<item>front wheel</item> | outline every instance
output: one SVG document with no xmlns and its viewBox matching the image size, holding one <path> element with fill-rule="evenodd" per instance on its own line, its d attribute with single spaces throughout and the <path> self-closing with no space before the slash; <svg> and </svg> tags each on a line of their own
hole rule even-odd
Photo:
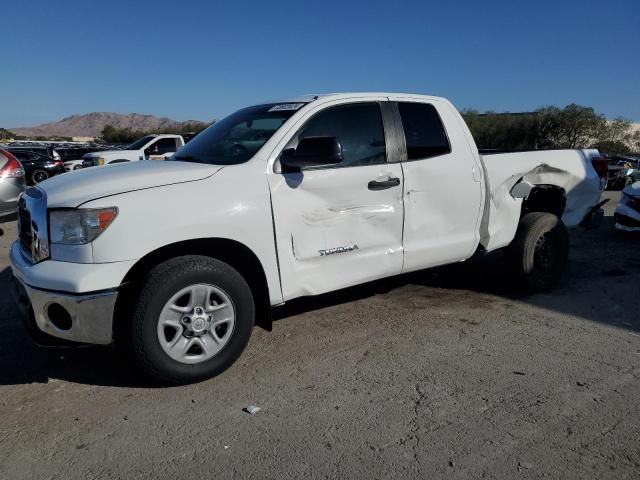
<svg viewBox="0 0 640 480">
<path fill-rule="evenodd" d="M 516 273 L 527 287 L 534 291 L 542 291 L 550 289 L 558 283 L 564 272 L 568 260 L 569 244 L 567 231 L 561 219 L 555 215 L 543 212 L 533 212 L 523 216 L 519 223 L 515 237 L 507 251 Z"/>
<path fill-rule="evenodd" d="M 155 380 L 167 384 L 186 384 L 212 377 L 227 369 L 240 355 L 248 343 L 254 323 L 255 309 L 251 289 L 241 275 L 229 265 L 213 258 L 201 256 L 184 256 L 169 260 L 155 267 L 147 276 L 137 301 L 131 326 L 131 344 L 135 361 L 144 373 Z"/>
</svg>

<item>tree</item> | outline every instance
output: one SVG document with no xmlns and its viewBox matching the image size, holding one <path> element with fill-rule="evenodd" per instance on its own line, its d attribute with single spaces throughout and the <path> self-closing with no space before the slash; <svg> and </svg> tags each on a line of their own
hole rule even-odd
<svg viewBox="0 0 640 480">
<path fill-rule="evenodd" d="M 4 128 L 0 128 L 0 139 L 12 139 L 16 137 L 16 135 L 12 132 Z"/>
<path fill-rule="evenodd" d="M 557 148 L 570 148 L 570 149 L 590 147 L 594 139 L 602 128 L 606 121 L 603 115 L 596 113 L 592 107 L 586 107 L 574 104 L 570 104 L 560 111 L 559 116 L 559 136 Z"/>
<path fill-rule="evenodd" d="M 604 122 L 601 126 L 596 136 L 596 141 L 593 146 L 597 148 L 602 152 L 616 154 L 624 153 L 633 150 L 637 149 L 636 143 L 640 138 L 639 132 L 634 132 L 630 121 L 620 117 L 613 120 Z"/>
<path fill-rule="evenodd" d="M 175 134 L 182 135 L 188 133 L 198 133 L 208 127 L 208 124 L 201 122 L 191 122 L 189 123 L 179 124 L 173 127 L 158 130 L 160 131 L 149 132 L 133 130 L 128 128 L 117 128 L 109 124 L 106 125 L 101 132 L 101 139 L 106 143 L 130 143 L 143 136 L 155 133 L 158 134 Z"/>
<path fill-rule="evenodd" d="M 604 116 L 595 112 L 593 108 L 572 104 L 562 108 L 549 106 L 538 108 L 535 112 L 514 114 L 488 112 L 481 114 L 474 110 L 466 110 L 462 112 L 479 148 L 505 150 L 576 148 L 596 147 L 607 153 L 620 153 L 634 149 L 640 149 L 640 133 L 634 133 L 630 123 L 626 120 L 619 118 L 608 122 Z"/>
</svg>

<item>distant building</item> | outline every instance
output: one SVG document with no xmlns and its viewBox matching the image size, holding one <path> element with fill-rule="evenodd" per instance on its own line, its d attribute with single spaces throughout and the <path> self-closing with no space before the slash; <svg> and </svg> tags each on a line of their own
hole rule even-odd
<svg viewBox="0 0 640 480">
<path fill-rule="evenodd" d="M 72 141 L 77 142 L 85 142 L 89 143 L 95 141 L 95 137 L 83 136 L 74 137 L 76 136 L 72 137 Z"/>
</svg>

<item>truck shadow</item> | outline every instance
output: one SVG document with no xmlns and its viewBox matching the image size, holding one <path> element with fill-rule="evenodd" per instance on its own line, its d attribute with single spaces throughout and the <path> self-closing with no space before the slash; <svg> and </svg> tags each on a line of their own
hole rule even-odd
<svg viewBox="0 0 640 480">
<path fill-rule="evenodd" d="M 397 310 L 450 308 L 453 304 L 473 309 L 484 309 L 489 316 L 496 303 L 503 304 L 531 306 L 575 317 L 576 321 L 593 321 L 633 331 L 640 331 L 640 317 L 637 313 L 638 285 L 640 278 L 640 238 L 636 235 L 623 235 L 614 231 L 612 217 L 605 217 L 604 224 L 598 229 L 571 236 L 572 251 L 568 270 L 561 284 L 551 292 L 531 295 L 516 286 L 500 251 L 462 263 L 399 276 L 315 297 L 298 299 L 274 310 L 274 321 L 295 321 L 294 317 L 328 307 L 333 307 L 379 295 L 385 295 L 398 306 Z M 0 373 L 0 385 L 36 383 L 46 383 L 53 378 L 84 384 L 126 387 L 153 387 L 135 374 L 128 359 L 113 348 L 91 347 L 76 349 L 43 349 L 35 346 L 27 336 L 19 321 L 17 312 L 8 294 L 9 269 L 5 268 L 0 274 Z"/>
<path fill-rule="evenodd" d="M 274 317 L 276 321 L 319 309 L 350 302 L 380 294 L 392 294 L 394 302 L 412 304 L 419 297 L 419 308 L 430 309 L 454 304 L 490 310 L 495 303 L 518 303 L 635 331 L 640 331 L 640 317 L 637 313 L 638 287 L 640 280 L 640 235 L 623 233 L 615 231 L 613 217 L 604 217 L 603 223 L 598 229 L 574 232 L 571 236 L 571 255 L 567 270 L 560 284 L 549 292 L 531 294 L 518 284 L 505 260 L 503 252 L 494 252 L 457 264 L 407 274 L 319 296 L 295 300 L 275 310 Z M 423 290 L 410 287 L 428 287 Z"/>
</svg>

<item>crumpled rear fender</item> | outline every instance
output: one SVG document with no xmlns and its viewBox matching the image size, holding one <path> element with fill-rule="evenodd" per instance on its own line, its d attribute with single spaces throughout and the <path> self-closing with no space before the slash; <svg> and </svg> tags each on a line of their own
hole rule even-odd
<svg viewBox="0 0 640 480">
<path fill-rule="evenodd" d="M 483 215 L 480 244 L 488 251 L 508 245 L 514 237 L 521 215 L 523 198 L 514 198 L 512 191 L 515 185 L 522 182 L 528 183 L 534 188 L 541 185 L 550 185 L 563 189 L 566 194 L 566 203 L 562 219 L 567 227 L 576 227 L 600 200 L 600 181 L 589 159 L 598 151 L 575 150 L 524 152 L 492 155 L 483 157 L 485 173 L 488 179 L 489 201 Z"/>
</svg>

